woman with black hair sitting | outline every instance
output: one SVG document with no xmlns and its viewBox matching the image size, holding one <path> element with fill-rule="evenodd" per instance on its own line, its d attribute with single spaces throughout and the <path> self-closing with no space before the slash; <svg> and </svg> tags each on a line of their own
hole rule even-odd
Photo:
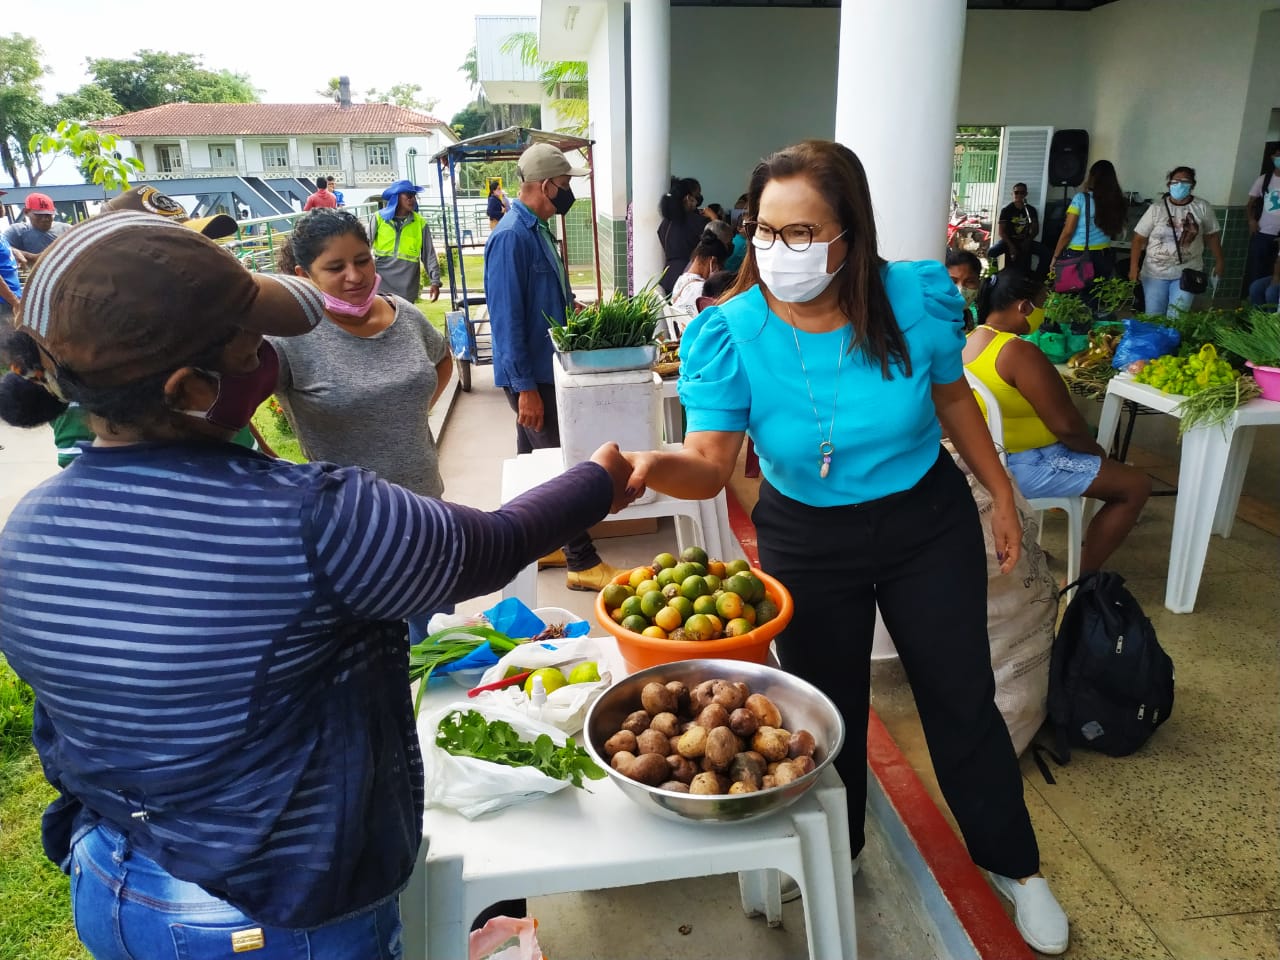
<svg viewBox="0 0 1280 960">
<path fill-rule="evenodd" d="M 706 280 L 714 273 L 722 270 L 732 250 L 732 228 L 725 221 L 712 221 L 706 225 L 684 273 L 678 278 L 671 295 L 671 302 L 673 306 L 683 310 L 692 317 L 698 313 L 697 301 L 701 297 Z"/>
<path fill-rule="evenodd" d="M 1132 529 L 1150 493 L 1150 480 L 1143 471 L 1107 457 L 1072 401 L 1062 377 L 1037 346 L 1020 338 L 1039 326 L 1046 292 L 1042 279 L 1014 266 L 984 279 L 977 296 L 978 327 L 968 335 L 963 355 L 965 367 L 987 386 L 996 398 L 1003 420 L 1003 438 L 1009 470 L 1026 498 L 1086 496 L 1105 503 L 1093 518 L 1085 534 L 1080 566 L 1082 574 L 1100 569 Z"/>
</svg>

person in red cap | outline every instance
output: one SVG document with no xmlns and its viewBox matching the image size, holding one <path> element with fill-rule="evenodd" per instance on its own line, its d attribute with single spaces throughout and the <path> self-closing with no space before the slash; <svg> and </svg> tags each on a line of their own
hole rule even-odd
<svg viewBox="0 0 1280 960">
<path fill-rule="evenodd" d="M 30 268 L 50 244 L 70 228 L 70 224 L 55 220 L 56 209 L 53 200 L 44 193 L 33 192 L 28 195 L 24 203 L 25 219 L 5 230 L 4 239 L 10 244 L 19 265 Z"/>
<path fill-rule="evenodd" d="M 251 274 L 226 250 L 194 230 L 151 214 L 120 211 L 75 227 L 39 260 L 3 352 L 24 382 L 39 385 L 47 413 L 74 399 L 90 413 L 98 439 L 73 465 L 25 495 L 0 533 L 0 653 L 36 694 L 32 738 L 56 797 L 42 819 L 44 850 L 72 879 L 72 912 L 78 936 L 97 958 L 254 956 L 396 960 L 403 955 L 398 900 L 419 858 L 425 791 L 409 678 L 408 615 L 497 590 L 541 554 L 625 504 L 628 468 L 615 444 L 492 514 L 419 496 L 360 468 L 273 460 L 228 442 L 276 385 L 277 358 L 264 337 L 305 335 L 324 320 L 322 292 L 302 278 Z M 0 388 L 0 417 L 13 422 L 12 396 Z"/>
</svg>

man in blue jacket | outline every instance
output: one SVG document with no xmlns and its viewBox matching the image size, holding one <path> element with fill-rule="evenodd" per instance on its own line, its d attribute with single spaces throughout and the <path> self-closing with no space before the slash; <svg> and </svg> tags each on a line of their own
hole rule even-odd
<svg viewBox="0 0 1280 960">
<path fill-rule="evenodd" d="M 492 334 L 495 384 L 504 390 L 510 405 L 517 414 L 517 453 L 560 446 L 552 361 L 554 349 L 549 332 L 548 317 L 562 323 L 575 298 L 548 222 L 554 215 L 567 213 L 574 201 L 570 178 L 588 175 L 587 168 L 573 168 L 563 152 L 549 143 L 533 144 L 521 154 L 517 166 L 521 184 L 518 195 L 485 244 L 484 286 Z M 584 533 L 539 562 L 540 567 L 566 565 L 569 589 L 598 591 L 610 582 L 616 571 L 601 560 L 589 536 Z"/>
</svg>

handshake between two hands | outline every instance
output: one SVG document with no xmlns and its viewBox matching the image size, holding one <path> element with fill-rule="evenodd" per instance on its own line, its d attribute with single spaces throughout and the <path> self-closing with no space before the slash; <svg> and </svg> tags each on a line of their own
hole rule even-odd
<svg viewBox="0 0 1280 960">
<path fill-rule="evenodd" d="M 645 492 L 648 471 L 656 454 L 651 451 L 631 451 L 623 453 L 615 442 L 610 442 L 599 447 L 591 457 L 591 461 L 601 466 L 608 472 L 613 483 L 613 497 L 609 513 L 617 513 L 634 501 Z"/>
</svg>

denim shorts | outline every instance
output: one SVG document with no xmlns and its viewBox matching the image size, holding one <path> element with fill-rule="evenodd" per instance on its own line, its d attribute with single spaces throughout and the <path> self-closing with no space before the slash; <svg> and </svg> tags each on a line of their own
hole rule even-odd
<svg viewBox="0 0 1280 960">
<path fill-rule="evenodd" d="M 1082 495 L 1098 475 L 1101 465 L 1101 457 L 1071 450 L 1061 442 L 1008 455 L 1008 467 L 1022 494 L 1029 499 L 1048 497 L 1070 497 Z"/>
<path fill-rule="evenodd" d="M 211 895 L 195 884 L 178 880 L 150 859 L 131 849 L 126 837 L 101 824 L 75 843 L 71 859 L 71 901 L 77 935 L 97 960 L 257 960 L 315 960 L 319 958 L 374 960 L 398 960 L 403 956 L 398 902 L 395 896 L 376 908 L 310 931 L 260 925 L 229 904 Z"/>
</svg>

